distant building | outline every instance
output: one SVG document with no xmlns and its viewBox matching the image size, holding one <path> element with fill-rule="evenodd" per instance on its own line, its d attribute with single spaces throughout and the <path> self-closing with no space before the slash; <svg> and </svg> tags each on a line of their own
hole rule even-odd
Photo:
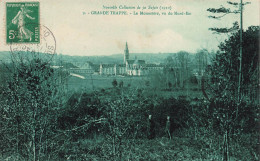
<svg viewBox="0 0 260 161">
<path fill-rule="evenodd" d="M 125 65 L 121 64 L 100 64 L 100 75 L 123 75 L 127 72 L 126 71 Z"/>
<path fill-rule="evenodd" d="M 95 66 L 94 64 L 90 62 L 87 62 L 78 67 L 72 68 L 69 69 L 70 73 L 83 74 L 93 74 L 95 71 Z"/>
<path fill-rule="evenodd" d="M 162 65 L 151 64 L 147 64 L 146 65 L 145 60 L 138 60 L 136 56 L 134 60 L 129 59 L 130 56 L 127 41 L 126 44 L 124 52 L 124 60 L 123 64 L 100 64 L 100 75 L 125 75 L 136 76 L 147 75 L 152 71 L 161 71 L 162 73 L 164 66 Z"/>
<path fill-rule="evenodd" d="M 126 41 L 126 46 L 124 52 L 124 65 L 127 61 L 128 59 L 129 61 L 129 52 L 127 43 Z"/>
</svg>

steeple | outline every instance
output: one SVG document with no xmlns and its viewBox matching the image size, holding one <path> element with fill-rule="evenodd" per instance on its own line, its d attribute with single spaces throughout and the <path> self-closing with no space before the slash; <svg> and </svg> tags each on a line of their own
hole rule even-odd
<svg viewBox="0 0 260 161">
<path fill-rule="evenodd" d="M 126 41 L 126 44 L 124 52 L 124 62 L 125 64 L 128 59 L 129 61 L 129 54 L 128 45 Z"/>
<path fill-rule="evenodd" d="M 125 50 L 128 50 L 128 45 L 126 41 L 126 45 Z"/>
</svg>

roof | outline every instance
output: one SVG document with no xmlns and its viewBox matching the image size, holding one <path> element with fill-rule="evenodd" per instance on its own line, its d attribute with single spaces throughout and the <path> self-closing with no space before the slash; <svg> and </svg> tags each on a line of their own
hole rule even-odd
<svg viewBox="0 0 260 161">
<path fill-rule="evenodd" d="M 116 67 L 114 66 L 119 67 L 125 67 L 125 64 L 101 64 L 102 68 L 107 68 Z"/>
<path fill-rule="evenodd" d="M 92 67 L 93 68 L 95 72 L 99 71 L 100 67 L 98 64 L 93 64 Z"/>
<path fill-rule="evenodd" d="M 127 60 L 128 65 L 129 64 L 133 64 L 135 60 Z"/>
<path fill-rule="evenodd" d="M 164 65 L 160 64 L 159 65 L 155 64 L 146 64 L 145 67 L 164 67 Z"/>
<path fill-rule="evenodd" d="M 157 65 L 155 64 L 146 64 L 145 67 L 155 67 Z"/>
<path fill-rule="evenodd" d="M 136 65 L 140 65 L 145 64 L 145 61 L 143 60 L 138 60 L 136 59 L 133 64 Z"/>
<path fill-rule="evenodd" d="M 125 64 L 116 64 L 117 67 L 125 67 Z"/>
<path fill-rule="evenodd" d="M 102 67 L 105 68 L 114 67 L 116 65 L 114 64 L 102 64 Z"/>
<path fill-rule="evenodd" d="M 146 63 L 145 62 L 144 60 L 139 60 L 135 59 L 137 60 L 127 60 L 128 64 L 142 65 Z"/>
</svg>

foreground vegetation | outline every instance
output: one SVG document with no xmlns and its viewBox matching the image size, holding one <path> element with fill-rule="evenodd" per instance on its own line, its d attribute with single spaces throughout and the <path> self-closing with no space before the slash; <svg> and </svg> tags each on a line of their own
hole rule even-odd
<svg viewBox="0 0 260 161">
<path fill-rule="evenodd" d="M 106 88 L 90 91 L 83 90 L 70 92 L 66 90 L 67 72 L 55 70 L 47 63 L 39 59 L 33 59 L 27 62 L 27 58 L 16 64 L 1 66 L 1 68 L 10 72 L 1 72 L 1 82 L 0 109 L 0 153 L 0 160 L 125 160 L 252 160 L 259 160 L 259 154 L 259 124 L 258 89 L 258 61 L 259 27 L 250 27 L 245 34 L 245 44 L 252 44 L 243 49 L 251 54 L 243 59 L 243 80 L 238 84 L 238 57 L 237 48 L 232 44 L 238 37 L 234 34 L 224 43 L 220 45 L 220 50 L 212 60 L 212 64 L 199 71 L 201 78 L 196 81 L 191 78 L 186 67 L 180 79 L 172 80 L 173 70 L 164 72 L 149 80 L 145 80 L 143 87 L 136 87 L 125 85 L 116 79 L 110 82 L 110 88 Z M 192 88 L 191 83 L 196 84 L 198 88 Z M 196 92 L 203 93 L 199 97 Z M 164 83 L 166 77 L 169 81 Z M 238 92 L 237 87 L 241 88 Z"/>
<path fill-rule="evenodd" d="M 1 118 L 1 143 L 2 160 L 33 160 L 32 150 L 35 148 L 36 156 L 39 160 L 220 160 L 223 156 L 223 135 L 225 132 L 224 122 L 220 116 L 223 114 L 216 110 L 212 104 L 206 100 L 200 98 L 183 96 L 166 98 L 153 94 L 145 89 L 139 90 L 124 88 L 113 88 L 105 90 L 88 93 L 84 92 L 75 93 L 66 99 L 65 106 L 58 108 L 52 109 L 48 115 L 41 114 L 43 118 L 41 122 L 33 124 L 27 115 L 21 110 L 19 114 L 7 110 L 7 106 L 1 109 L 4 117 Z M 229 157 L 233 160 L 258 160 L 258 154 L 257 147 L 258 139 L 256 115 L 257 106 L 253 105 L 246 105 L 247 111 L 241 111 L 243 114 L 235 124 L 232 124 L 232 134 L 229 138 Z M 155 135 L 152 139 L 148 139 L 149 135 L 149 130 L 148 115 L 151 115 L 155 123 Z M 165 131 L 166 121 L 167 116 L 170 116 L 171 120 L 170 130 L 172 138 L 170 139 Z M 32 140 L 35 137 L 35 147 L 32 146 Z M 17 122 L 18 115 L 21 120 Z"/>
</svg>

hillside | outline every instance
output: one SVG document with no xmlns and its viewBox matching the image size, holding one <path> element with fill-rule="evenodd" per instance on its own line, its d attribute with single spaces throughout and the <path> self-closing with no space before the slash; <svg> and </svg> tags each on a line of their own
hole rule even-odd
<svg viewBox="0 0 260 161">
<path fill-rule="evenodd" d="M 56 56 L 57 59 L 60 59 L 64 61 L 71 62 L 83 62 L 88 61 L 92 62 L 96 64 L 105 63 L 107 64 L 122 63 L 124 58 L 123 54 L 115 54 L 107 56 L 72 56 L 59 54 L 59 55 Z M 131 53 L 130 55 L 130 59 L 135 59 L 136 56 L 137 58 L 138 59 L 145 60 L 147 64 L 148 63 L 153 63 L 158 64 L 164 62 L 165 58 L 168 58 L 166 57 L 172 54 L 168 53 L 158 53 L 160 54 L 152 53 Z"/>
<path fill-rule="evenodd" d="M 122 63 L 123 61 L 123 54 L 116 54 L 105 56 L 74 56 L 59 54 L 58 54 L 52 59 L 56 61 L 60 60 L 66 62 L 74 63 L 75 62 L 81 63 L 84 62 L 89 61 L 95 64 L 105 63 L 107 64 Z M 147 64 L 148 63 L 153 63 L 158 64 L 164 62 L 165 58 L 170 55 L 173 55 L 173 53 L 131 53 L 130 55 L 130 59 L 135 59 L 136 56 L 138 59 L 145 60 Z M 10 60 L 10 55 L 12 54 L 8 51 L 0 51 L 0 60 L 1 60 L 5 62 L 9 60 Z"/>
</svg>

